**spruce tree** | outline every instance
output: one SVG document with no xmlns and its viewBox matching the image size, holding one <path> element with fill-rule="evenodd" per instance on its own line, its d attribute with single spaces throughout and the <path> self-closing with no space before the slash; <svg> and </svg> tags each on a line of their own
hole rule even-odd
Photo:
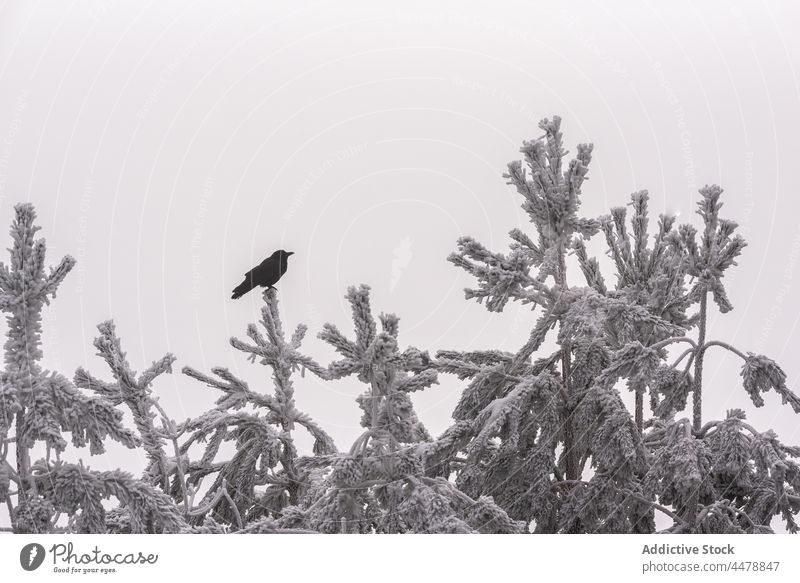
<svg viewBox="0 0 800 583">
<path fill-rule="evenodd" d="M 356 339 L 350 340 L 332 324 L 326 324 L 318 336 L 335 348 L 342 358 L 328 365 L 328 377 L 333 380 L 353 376 L 367 387 L 357 400 L 362 411 L 361 422 L 364 430 L 347 452 L 332 457 L 329 461 L 329 472 L 317 499 L 311 506 L 296 509 L 294 519 L 286 525 L 309 527 L 321 532 L 436 533 L 464 533 L 471 532 L 504 533 L 521 532 L 525 524 L 512 520 L 489 496 L 471 497 L 463 493 L 444 477 L 426 476 L 422 464 L 431 438 L 414 411 L 410 394 L 437 384 L 437 374 L 429 368 L 430 360 L 427 353 L 411 347 L 401 351 L 398 344 L 399 318 L 393 314 L 380 314 L 381 331 L 371 310 L 368 286 L 350 287 L 346 297 L 351 305 Z"/>
<path fill-rule="evenodd" d="M 280 317 L 276 290 L 265 290 L 260 322 L 263 332 L 253 323 L 246 328 L 250 343 L 232 336 L 229 343 L 236 349 L 247 354 L 250 361 L 259 363 L 272 370 L 271 391 L 255 390 L 224 367 L 212 368 L 213 378 L 186 366 L 183 373 L 223 392 L 213 409 L 186 424 L 190 437 L 181 447 L 184 453 L 194 444 L 205 443 L 202 457 L 187 467 L 187 483 L 194 494 L 206 477 L 213 476 L 213 482 L 193 513 L 198 526 L 206 516 L 214 524 L 244 532 L 275 532 L 281 529 L 276 520 L 281 518 L 286 508 L 304 504 L 309 497 L 313 499 L 322 477 L 313 460 L 314 456 L 329 456 L 337 451 L 333 440 L 311 417 L 298 409 L 295 400 L 294 374 L 307 371 L 326 379 L 326 370 L 299 350 L 308 328 L 300 323 L 290 338 L 286 338 Z M 298 453 L 293 433 L 299 428 L 306 430 L 314 439 L 312 460 Z M 233 440 L 236 449 L 232 459 L 219 461 L 221 444 Z"/>
<path fill-rule="evenodd" d="M 34 224 L 36 214 L 31 203 L 21 203 L 15 206 L 16 217 L 11 226 L 12 247 L 10 265 L 0 264 L 0 308 L 8 313 L 5 349 L 5 368 L 0 379 L 0 495 L 7 505 L 14 533 L 108 532 L 107 516 L 101 500 L 114 497 L 134 532 L 176 532 L 184 526 L 183 519 L 169 496 L 145 481 L 141 481 L 122 471 L 102 472 L 92 471 L 82 463 L 69 463 L 60 458 L 68 446 L 62 432 L 70 432 L 72 445 L 77 448 L 89 447 L 91 456 L 105 452 L 104 441 L 110 438 L 132 448 L 141 446 L 142 438 L 122 424 L 123 413 L 117 409 L 117 396 L 110 391 L 92 395 L 85 394 L 64 376 L 41 368 L 41 313 L 76 262 L 67 255 L 55 269 L 45 270 L 45 239 L 34 239 L 39 227 Z M 32 462 L 32 452 L 36 446 L 44 446 L 45 458 Z M 15 449 L 15 465 L 9 461 L 10 446 Z M 58 522 L 63 513 L 69 519 L 65 525 Z"/>
<path fill-rule="evenodd" d="M 686 299 L 699 308 L 696 318 L 698 325 L 697 340 L 684 336 L 668 337 L 655 345 L 658 349 L 672 344 L 689 346 L 673 363 L 654 367 L 649 381 L 654 419 L 645 439 L 654 456 L 653 464 L 646 480 L 648 492 L 676 509 L 677 518 L 671 529 L 675 532 L 769 532 L 773 516 L 780 515 L 790 533 L 798 530 L 794 517 L 800 510 L 800 466 L 790 458 L 800 457 L 800 448 L 783 445 L 771 429 L 761 433 L 745 422 L 745 413 L 739 409 L 728 410 L 726 420 L 703 422 L 702 406 L 704 354 L 711 348 L 726 350 L 742 359 L 741 375 L 743 387 L 756 407 L 764 406 L 763 392 L 772 390 L 779 394 L 784 404 L 789 404 L 795 413 L 800 413 L 800 399 L 786 386 L 786 375 L 776 362 L 765 356 L 743 351 L 723 341 L 707 339 L 708 295 L 724 314 L 733 309 L 722 280 L 727 269 L 734 265 L 746 244 L 740 235 L 734 233 L 737 223 L 719 216 L 722 188 L 712 185 L 701 188 L 697 212 L 704 223 L 700 242 L 696 240 L 697 230 L 690 224 L 683 224 L 669 236 L 673 248 L 679 253 L 691 285 Z M 683 409 L 690 391 L 692 395 L 692 419 L 675 419 L 673 415 Z"/>
<path fill-rule="evenodd" d="M 523 198 L 522 205 L 536 231 L 535 240 L 518 227 L 510 231 L 511 244 L 508 254 L 492 252 L 470 237 L 459 238 L 457 251 L 448 259 L 478 279 L 479 288 L 466 290 L 466 297 L 484 302 L 489 311 L 502 311 L 510 298 L 543 310 L 533 328 L 527 343 L 514 354 L 492 350 L 472 352 L 440 351 L 435 366 L 470 381 L 453 414 L 457 422 L 443 437 L 452 454 L 463 449 L 467 458 L 453 464 L 459 486 L 472 496 L 490 492 L 513 518 L 535 522 L 538 533 L 558 530 L 559 495 L 550 488 L 555 475 L 571 484 L 580 477 L 580 457 L 574 414 L 579 398 L 582 370 L 574 370 L 576 355 L 583 359 L 582 369 L 597 358 L 561 333 L 557 352 L 531 362 L 531 356 L 540 348 L 549 330 L 563 323 L 571 305 L 579 297 L 567 283 L 566 256 L 581 236 L 590 237 L 600 229 L 600 221 L 579 216 L 583 184 L 587 177 L 593 145 L 578 144 L 576 157 L 567 163 L 558 116 L 550 120 L 545 119 L 538 125 L 545 133 L 541 138 L 522 143 L 523 161 L 510 162 L 505 176 Z"/>
<path fill-rule="evenodd" d="M 742 386 L 756 408 L 766 405 L 764 394 L 771 390 L 800 414 L 800 399 L 788 388 L 786 373 L 771 359 L 710 338 L 709 311 L 715 303 L 723 314 L 733 309 L 723 279 L 746 245 L 734 221 L 720 217 L 722 189 L 714 185 L 700 189 L 701 230 L 662 214 L 651 232 L 647 191 L 632 193 L 628 209 L 619 206 L 595 220 L 578 213 L 593 146 L 580 144 L 575 158 L 567 163 L 558 117 L 539 123 L 544 136 L 522 144 L 523 160 L 510 163 L 505 178 L 519 193 L 535 234 L 512 228 L 508 253 L 493 252 L 466 235 L 448 260 L 478 280 L 465 294 L 495 313 L 514 300 L 538 310 L 526 343 L 514 352 L 492 347 L 471 351 L 438 350 L 435 359 L 415 347 L 399 348 L 399 318 L 393 314 L 373 315 L 368 285 L 347 290 L 355 331 L 352 340 L 329 323 L 317 335 L 335 349 L 340 358 L 324 367 L 300 350 L 307 328 L 302 324 L 287 338 L 280 318 L 276 290 L 265 290 L 260 323 L 247 326 L 247 340 L 230 338 L 230 345 L 272 373 L 266 389 L 256 389 L 224 368 L 212 368 L 210 376 L 185 366 L 183 373 L 221 392 L 212 410 L 178 424 L 162 409 L 153 385 L 176 361 L 169 353 L 138 373 L 131 368 L 112 320 L 100 323 L 94 345 L 113 376 L 107 382 L 79 367 L 72 379 L 41 367 L 41 314 L 74 264 L 70 256 L 46 271 L 44 240 L 36 239 L 35 212 L 29 203 L 15 206 L 10 265 L 0 264 L 0 308 L 9 314 L 4 369 L 0 375 L 0 501 L 7 506 L 13 533 L 229 533 L 321 532 L 326 533 L 647 533 L 656 532 L 656 514 L 669 519 L 664 533 L 765 533 L 777 519 L 795 533 L 800 505 L 800 447 L 783 444 L 774 431 L 754 428 L 740 408 L 730 409 L 723 420 L 712 420 L 703 398 L 718 389 L 703 380 L 706 351 L 723 349 L 741 359 Z M 359 382 L 362 433 L 346 451 L 339 451 L 325 430 L 295 405 L 295 386 L 307 371 L 326 382 Z M 414 411 L 412 393 L 433 388 L 442 372 L 467 382 L 453 412 L 453 424 L 434 440 Z M 102 455 L 109 439 L 144 451 L 148 463 L 138 477 L 122 470 L 100 471 L 64 460 L 68 431 L 74 448 Z M 609 285 L 588 245 L 600 231 L 616 275 Z M 574 254 L 586 285 L 567 282 L 568 254 Z M 309 452 L 298 451 L 297 430 L 307 431 L 313 442 Z M 635 394 L 632 412 L 622 399 L 625 388 Z M 123 425 L 123 410 L 133 416 L 133 430 Z M 558 348 L 551 352 L 542 350 L 549 335 Z"/>
<path fill-rule="evenodd" d="M 477 277 L 479 288 L 466 290 L 466 297 L 485 301 L 489 311 L 501 311 L 510 298 L 543 309 L 527 343 L 516 353 L 491 350 L 467 352 L 439 351 L 432 367 L 470 380 L 453 414 L 456 423 L 426 449 L 431 452 L 427 473 L 455 473 L 457 486 L 468 495 L 492 494 L 511 517 L 532 523 L 536 532 L 654 532 L 656 511 L 673 519 L 669 532 L 768 532 L 770 518 L 779 513 L 792 532 L 797 511 L 797 448 L 782 445 L 771 432 L 760 433 L 745 423 L 742 411 L 730 411 L 726 421 L 702 424 L 702 354 L 713 345 L 731 350 L 743 359 L 742 380 L 756 407 L 764 404 L 760 393 L 773 388 L 798 412 L 798 399 L 786 386 L 784 372 L 768 357 L 743 353 L 723 342 L 706 340 L 707 297 L 710 293 L 723 312 L 732 309 L 721 278 L 745 245 L 732 221 L 718 218 L 720 188 L 704 187 L 698 211 L 705 224 L 700 245 L 691 226 L 674 227 L 674 217 L 660 216 L 655 234 L 648 234 L 648 196 L 645 190 L 631 195 L 631 231 L 626 227 L 626 210 L 618 206 L 596 221 L 577 217 L 581 183 L 585 180 L 591 146 L 579 146 L 578 155 L 564 172 L 558 120 L 541 122 L 546 136 L 522 146 L 530 175 L 515 161 L 506 176 L 523 196 L 523 204 L 538 232 L 538 243 L 519 229 L 512 229 L 510 253 L 493 253 L 469 237 L 462 237 L 450 261 Z M 585 241 L 601 228 L 618 277 L 614 289 L 608 288 L 596 259 L 590 257 Z M 574 251 L 588 287 L 566 286 L 565 253 Z M 557 325 L 558 351 L 532 359 L 550 329 Z M 624 405 L 617 385 L 622 379 L 636 395 L 633 416 Z M 690 391 L 693 395 L 693 421 L 673 419 L 686 405 Z M 670 365 L 667 347 L 681 343 L 691 346 Z M 645 421 L 644 402 L 648 392 L 654 417 Z M 697 342 L 686 335 L 697 325 Z M 687 316 L 692 306 L 699 303 L 699 313 Z"/>
</svg>

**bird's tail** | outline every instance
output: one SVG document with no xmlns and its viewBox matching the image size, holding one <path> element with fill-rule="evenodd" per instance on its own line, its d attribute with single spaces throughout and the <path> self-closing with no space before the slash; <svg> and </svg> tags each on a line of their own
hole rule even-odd
<svg viewBox="0 0 800 583">
<path fill-rule="evenodd" d="M 247 284 L 249 283 L 246 280 L 240 284 L 232 290 L 232 299 L 237 299 L 241 297 L 253 288 Z"/>
</svg>

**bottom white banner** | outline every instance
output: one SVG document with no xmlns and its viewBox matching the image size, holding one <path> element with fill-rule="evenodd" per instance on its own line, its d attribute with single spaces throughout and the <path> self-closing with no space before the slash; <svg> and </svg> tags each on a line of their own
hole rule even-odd
<svg viewBox="0 0 800 583">
<path fill-rule="evenodd" d="M 232 581 L 257 576 L 264 579 L 311 581 L 396 581 L 414 579 L 431 582 L 436 577 L 462 581 L 493 581 L 511 576 L 533 580 L 543 577 L 558 577 L 570 582 L 600 578 L 612 581 L 680 580 L 739 581 L 800 581 L 800 539 L 792 535 L 507 535 L 115 535 L 0 535 L 0 581 L 105 581 L 117 583 L 190 576 L 200 581 Z"/>
</svg>

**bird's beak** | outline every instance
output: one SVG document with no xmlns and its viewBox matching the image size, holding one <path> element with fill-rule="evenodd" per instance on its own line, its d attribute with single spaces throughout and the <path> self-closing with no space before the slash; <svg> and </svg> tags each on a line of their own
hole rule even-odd
<svg viewBox="0 0 800 583">
<path fill-rule="evenodd" d="M 286 254 L 287 256 L 292 255 L 295 253 L 293 252 L 287 252 Z"/>
</svg>

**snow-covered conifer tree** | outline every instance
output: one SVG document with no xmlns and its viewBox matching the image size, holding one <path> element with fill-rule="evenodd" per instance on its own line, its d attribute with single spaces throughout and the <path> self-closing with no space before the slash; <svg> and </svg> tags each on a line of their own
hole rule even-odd
<svg viewBox="0 0 800 583">
<path fill-rule="evenodd" d="M 265 303 L 261 311 L 263 332 L 254 324 L 248 325 L 247 334 L 252 343 L 231 337 L 231 345 L 272 370 L 271 392 L 255 390 L 224 367 L 212 368 L 213 378 L 186 366 L 183 373 L 223 392 L 214 409 L 187 423 L 185 428 L 192 435 L 182 448 L 185 453 L 192 444 L 205 442 L 205 450 L 200 459 L 187 467 L 187 483 L 194 493 L 207 475 L 215 478 L 194 514 L 199 520 L 208 515 L 212 522 L 245 532 L 275 532 L 281 528 L 275 520 L 282 518 L 285 507 L 311 504 L 324 471 L 316 467 L 314 462 L 298 452 L 292 433 L 300 426 L 314 438 L 313 456 L 329 456 L 337 451 L 333 440 L 311 417 L 296 408 L 293 373 L 309 371 L 322 378 L 326 377 L 326 370 L 299 350 L 307 329 L 303 324 L 298 325 L 291 337 L 287 339 L 281 322 L 276 291 L 270 288 L 264 292 Z M 224 441 L 235 441 L 236 452 L 229 461 L 216 461 Z"/>
<path fill-rule="evenodd" d="M 722 279 L 746 246 L 733 221 L 719 217 L 721 188 L 704 186 L 698 206 L 703 232 L 662 214 L 651 234 L 646 190 L 630 195 L 630 229 L 624 206 L 596 219 L 579 216 L 582 192 L 593 146 L 579 144 L 575 158 L 567 163 L 558 116 L 539 124 L 545 135 L 522 145 L 523 162 L 511 162 L 505 176 L 516 189 L 536 233 L 512 228 L 509 252 L 493 252 L 466 235 L 448 260 L 476 278 L 478 286 L 465 292 L 495 313 L 514 300 L 538 310 L 527 342 L 515 352 L 493 347 L 472 351 L 438 350 L 435 359 L 414 347 L 400 349 L 398 316 L 372 313 L 368 285 L 347 289 L 355 332 L 352 340 L 329 323 L 318 333 L 341 357 L 324 368 L 300 350 L 307 329 L 301 323 L 289 338 L 282 327 L 275 289 L 265 290 L 260 325 L 248 325 L 246 340 L 231 337 L 230 344 L 272 373 L 266 389 L 257 390 L 225 368 L 212 368 L 210 376 L 185 366 L 183 373 L 221 392 L 214 409 L 178 424 L 162 409 L 152 385 L 176 360 L 168 353 L 138 374 L 130 366 L 112 320 L 100 323 L 94 345 L 112 373 L 107 382 L 79 367 L 72 380 L 41 367 L 41 313 L 75 262 L 70 256 L 46 271 L 44 240 L 36 240 L 35 212 L 29 203 L 15 206 L 10 265 L 0 264 L 0 308 L 9 314 L 4 369 L 0 375 L 0 500 L 8 509 L 13 532 L 169 533 L 275 533 L 279 532 L 384 533 L 656 532 L 658 521 L 670 522 L 660 533 L 769 533 L 779 519 L 790 532 L 800 531 L 800 448 L 784 444 L 773 431 L 753 428 L 741 409 L 730 409 L 723 420 L 707 420 L 703 397 L 718 389 L 703 382 L 705 352 L 722 349 L 741 359 L 742 386 L 756 407 L 765 406 L 764 392 L 774 391 L 799 414 L 800 400 L 788 387 L 786 373 L 772 360 L 708 337 L 709 293 L 723 314 L 733 309 Z M 361 433 L 348 450 L 339 452 L 328 433 L 295 404 L 295 382 L 308 371 L 324 381 L 360 382 Z M 413 409 L 412 393 L 437 385 L 440 372 L 468 381 L 453 412 L 453 424 L 433 440 Z M 145 452 L 148 463 L 138 478 L 123 470 L 99 471 L 63 459 L 68 431 L 73 445 L 101 455 L 108 438 Z M 600 230 L 616 271 L 616 283 L 608 285 L 587 243 Z M 568 285 L 567 269 L 568 255 L 573 252 L 587 285 Z M 311 452 L 298 451 L 298 428 L 312 437 Z M 622 400 L 623 381 L 636 398 L 631 412 Z M 544 340 L 554 330 L 555 351 L 543 352 Z M 123 409 L 132 415 L 135 431 L 123 425 Z"/>
<path fill-rule="evenodd" d="M 399 318 L 393 314 L 380 314 L 380 332 L 371 310 L 368 285 L 348 288 L 347 298 L 351 305 L 356 339 L 350 340 L 332 324 L 326 324 L 319 336 L 334 347 L 343 358 L 328 365 L 328 378 L 335 379 L 354 376 L 367 387 L 357 400 L 362 411 L 361 424 L 364 430 L 347 452 L 331 457 L 327 477 L 317 500 L 309 507 L 296 509 L 294 521 L 287 525 L 309 527 L 321 532 L 438 533 L 481 532 L 521 532 L 524 525 L 511 519 L 490 497 L 471 498 L 460 491 L 446 478 L 424 475 L 422 459 L 430 437 L 414 411 L 410 394 L 437 383 L 436 372 L 428 368 L 430 361 L 427 353 L 411 347 L 401 351 L 398 344 Z"/>
<path fill-rule="evenodd" d="M 702 423 L 702 379 L 704 351 L 713 347 L 725 348 L 743 359 L 742 383 L 756 406 L 764 405 L 761 393 L 772 388 L 798 413 L 798 399 L 786 386 L 786 375 L 769 357 L 744 353 L 724 342 L 706 339 L 707 296 L 710 292 L 723 313 L 733 309 L 722 282 L 723 272 L 734 263 L 746 242 L 735 234 L 736 222 L 719 218 L 721 188 L 714 186 L 702 188 L 698 213 L 704 221 L 704 233 L 698 246 L 695 228 L 688 224 L 672 230 L 673 218 L 662 216 L 650 250 L 647 246 L 647 195 L 641 192 L 632 195 L 632 236 L 625 231 L 625 210 L 618 208 L 602 220 L 610 255 L 614 258 L 618 280 L 614 293 L 607 291 L 596 261 L 588 258 L 583 242 L 575 244 L 579 262 L 589 285 L 598 292 L 643 307 L 663 322 L 657 327 L 627 327 L 625 334 L 610 333 L 606 326 L 605 343 L 616 350 L 608 354 L 608 362 L 596 378 L 589 394 L 610 390 L 619 378 L 627 378 L 629 388 L 637 391 L 636 414 L 639 428 L 646 428 L 643 438 L 647 462 L 647 472 L 636 471 L 636 483 L 620 484 L 615 470 L 616 488 L 601 488 L 599 482 L 608 472 L 603 464 L 596 464 L 596 472 L 588 482 L 578 482 L 564 512 L 580 519 L 582 526 L 602 530 L 618 516 L 625 515 L 632 499 L 672 518 L 668 532 L 769 532 L 772 517 L 780 514 L 790 532 L 798 529 L 794 517 L 800 509 L 798 465 L 794 460 L 800 449 L 782 444 L 772 431 L 760 432 L 745 423 L 743 410 L 730 410 L 726 420 Z M 582 426 L 591 427 L 598 413 L 589 398 L 583 398 L 578 408 Z M 690 347 L 670 364 L 665 348 L 672 344 Z M 653 418 L 643 423 L 642 399 L 638 397 L 648 391 Z M 693 393 L 692 420 L 674 418 L 686 407 L 689 393 Z M 579 313 L 573 307 L 564 322 L 567 329 Z M 697 323 L 697 341 L 684 334 Z M 687 318 L 686 309 L 699 303 L 699 312 Z M 579 324 L 585 327 L 587 318 L 580 317 Z M 688 276 L 690 287 L 688 293 L 684 282 Z M 604 317 L 606 324 L 617 319 Z M 596 317 L 602 313 L 589 310 Z"/>
<path fill-rule="evenodd" d="M 573 290 L 567 283 L 566 254 L 582 237 L 592 237 L 601 227 L 599 220 L 579 216 L 582 189 L 591 159 L 592 144 L 578 144 L 576 157 L 567 163 L 558 116 L 540 123 L 545 136 L 522 144 L 523 161 L 510 162 L 506 177 L 523 198 L 522 206 L 536 230 L 535 240 L 518 227 L 511 230 L 510 253 L 492 252 L 470 237 L 459 238 L 457 251 L 448 259 L 477 278 L 480 287 L 466 290 L 466 298 L 476 298 L 491 311 L 501 311 L 510 298 L 543 309 L 527 343 L 515 353 L 492 350 L 472 352 L 439 351 L 435 367 L 470 380 L 454 412 L 455 423 L 431 449 L 452 462 L 448 469 L 457 473 L 456 483 L 469 495 L 491 494 L 513 518 L 536 523 L 537 532 L 559 531 L 559 500 L 580 476 L 581 457 L 574 413 L 586 383 L 602 366 L 606 348 L 596 343 L 574 343 L 574 335 L 565 334 L 564 322 L 574 304 L 591 293 L 601 303 L 604 296 L 592 290 Z M 541 346 L 549 330 L 561 323 L 558 352 L 531 362 L 531 357 Z M 605 411 L 612 416 L 624 409 L 621 403 L 608 402 Z M 621 435 L 635 431 L 634 425 L 616 424 Z M 563 492 L 553 487 L 553 480 L 565 481 Z M 463 460 L 454 454 L 464 450 Z"/>
<path fill-rule="evenodd" d="M 627 230 L 625 208 L 619 207 L 597 221 L 579 218 L 580 187 L 586 176 L 592 147 L 579 145 L 578 154 L 565 171 L 558 120 L 541 122 L 546 136 L 523 146 L 528 172 L 517 162 L 510 164 L 507 176 L 524 199 L 523 205 L 538 233 L 537 243 L 520 229 L 511 230 L 511 251 L 505 254 L 491 252 L 469 237 L 459 239 L 459 250 L 449 260 L 478 278 L 479 288 L 466 290 L 466 297 L 485 301 L 489 311 L 501 311 L 510 298 L 543 308 L 527 344 L 516 353 L 491 350 L 469 352 L 439 351 L 432 367 L 470 380 L 454 412 L 455 424 L 428 446 L 428 473 L 456 474 L 456 485 L 468 495 L 490 494 L 513 518 L 534 522 L 536 532 L 653 532 L 655 510 L 673 520 L 670 532 L 768 531 L 771 517 L 780 513 L 791 531 L 799 507 L 797 449 L 781 444 L 771 432 L 760 433 L 745 423 L 742 411 L 730 411 L 727 421 L 701 424 L 702 352 L 715 345 L 743 357 L 742 380 L 756 407 L 763 404 L 761 393 L 772 388 L 797 411 L 800 401 L 786 386 L 784 372 L 769 358 L 743 353 L 720 341 L 706 341 L 707 296 L 710 292 L 723 312 L 731 309 L 721 278 L 744 246 L 734 222 L 718 218 L 720 188 L 702 188 L 699 214 L 706 225 L 701 243 L 695 243 L 695 229 L 685 224 L 674 230 L 674 217 L 661 216 L 649 245 L 647 192 L 632 194 L 631 232 Z M 589 257 L 585 241 L 600 227 L 618 273 L 615 289 L 607 287 L 596 260 Z M 565 250 L 573 249 L 589 287 L 571 287 L 566 284 Z M 558 325 L 558 352 L 530 360 L 550 329 Z M 622 378 L 636 395 L 634 419 L 622 401 L 616 385 Z M 667 346 L 687 342 L 691 347 L 671 365 L 667 361 Z M 694 392 L 693 423 L 673 417 L 686 406 L 689 393 Z M 648 391 L 654 418 L 645 421 L 644 398 Z M 686 335 L 696 324 L 700 330 L 697 342 Z M 699 314 L 687 316 L 687 309 L 699 302 Z M 739 464 L 732 475 L 732 459 Z"/>
<path fill-rule="evenodd" d="M 92 375 L 83 367 L 78 367 L 73 380 L 77 387 L 91 391 L 115 407 L 125 406 L 131 413 L 138 435 L 138 442 L 145 451 L 149 462 L 142 475 L 143 481 L 161 489 L 159 496 L 172 500 L 169 496 L 177 489 L 175 500 L 184 501 L 184 511 L 180 521 L 186 520 L 188 507 L 186 486 L 183 474 L 186 464 L 185 456 L 180 456 L 177 444 L 178 431 L 177 426 L 160 405 L 157 397 L 153 395 L 152 386 L 155 380 L 164 373 L 171 373 L 175 357 L 169 353 L 154 362 L 139 375 L 132 369 L 127 359 L 113 321 L 109 320 L 98 325 L 99 336 L 93 341 L 98 355 L 105 360 L 113 377 L 113 382 L 106 382 Z M 110 530 L 117 532 L 138 532 L 137 519 L 125 505 L 109 511 L 106 522 Z M 152 532 L 152 526 L 146 524 L 146 532 Z M 160 418 L 160 427 L 156 425 L 156 418 Z M 181 521 L 181 529 L 186 525 Z"/>
<path fill-rule="evenodd" d="M 669 236 L 673 247 L 679 252 L 691 285 L 687 298 L 699 306 L 697 339 L 681 336 L 666 338 L 653 346 L 659 348 L 672 344 L 690 346 L 671 364 L 662 364 L 652 369 L 648 380 L 655 417 L 644 439 L 655 458 L 645 481 L 650 495 L 658 495 L 660 502 L 674 506 L 677 517 L 671 529 L 675 532 L 769 532 L 773 516 L 780 515 L 789 531 L 796 532 L 798 528 L 794 517 L 800 510 L 800 464 L 790 459 L 800 457 L 800 448 L 784 445 L 771 430 L 760 432 L 745 422 L 745 413 L 739 409 L 729 410 L 725 420 L 704 422 L 702 406 L 704 354 L 711 348 L 727 350 L 742 359 L 741 377 L 744 388 L 757 408 L 764 405 L 763 393 L 772 389 L 799 414 L 800 400 L 786 385 L 786 375 L 776 363 L 766 356 L 743 352 L 723 341 L 707 339 L 708 297 L 709 293 L 723 314 L 733 309 L 722 280 L 725 271 L 732 266 L 746 244 L 741 235 L 734 235 L 737 223 L 719 217 L 721 187 L 703 186 L 697 212 L 703 220 L 703 231 L 699 244 L 696 238 L 697 230 L 690 224 L 683 224 Z M 692 420 L 674 418 L 674 414 L 683 409 L 690 391 L 692 395 Z M 693 367 L 694 379 L 688 374 Z"/>
<path fill-rule="evenodd" d="M 616 268 L 616 287 L 607 291 L 597 260 L 589 258 L 584 241 L 580 239 L 575 240 L 575 252 L 588 285 L 602 295 L 623 300 L 631 304 L 645 308 L 652 314 L 677 327 L 653 326 L 649 321 L 643 321 L 627 329 L 617 330 L 606 336 L 610 348 L 621 348 L 627 341 L 638 340 L 644 345 L 649 345 L 664 339 L 671 330 L 688 330 L 695 322 L 685 314 L 689 303 L 685 287 L 685 267 L 680 254 L 676 252 L 670 242 L 675 216 L 659 215 L 658 230 L 653 234 L 652 248 L 648 247 L 648 229 L 649 219 L 648 210 L 649 194 L 645 189 L 632 194 L 630 205 L 633 210 L 630 233 L 625 223 L 627 212 L 625 207 L 611 208 L 611 214 L 600 218 L 610 256 Z M 637 425 L 641 432 L 644 412 L 643 397 L 646 386 L 639 382 L 629 388 L 635 391 L 635 417 Z M 612 312 L 609 324 L 614 325 Z"/>
<path fill-rule="evenodd" d="M 61 433 L 70 431 L 73 447 L 88 447 L 91 455 L 104 453 L 104 439 L 110 438 L 132 448 L 141 445 L 139 437 L 122 424 L 123 413 L 115 408 L 117 397 L 109 392 L 93 396 L 84 394 L 63 375 L 41 369 L 41 312 L 76 261 L 66 256 L 55 269 L 45 270 L 45 241 L 34 237 L 40 227 L 34 225 L 36 214 L 31 203 L 22 203 L 15 206 L 16 217 L 11 227 L 12 244 L 10 266 L 0 263 L 0 308 L 9 313 L 5 358 L 6 367 L 0 380 L 0 493 L 7 506 L 15 533 L 75 532 L 107 532 L 106 512 L 100 501 L 114 496 L 124 508 L 133 532 L 176 532 L 183 527 L 183 519 L 168 495 L 122 471 L 104 472 L 92 471 L 82 463 L 68 463 L 60 458 L 68 444 Z M 33 463 L 31 456 L 37 446 L 44 447 L 45 457 Z M 9 461 L 9 445 L 15 450 L 15 465 Z M 66 526 L 58 522 L 62 513 L 69 517 Z M 12 495 L 11 483 L 17 488 Z"/>
<path fill-rule="evenodd" d="M 680 255 L 668 244 L 675 218 L 661 215 L 652 245 L 648 247 L 648 195 L 645 190 L 631 194 L 631 232 L 626 228 L 626 208 L 616 207 L 600 220 L 610 255 L 617 270 L 615 287 L 609 290 L 600 271 L 597 260 L 589 257 L 583 238 L 574 240 L 574 250 L 589 288 L 571 290 L 575 297 L 562 320 L 558 340 L 567 337 L 575 348 L 576 360 L 573 373 L 578 392 L 575 413 L 577 424 L 581 429 L 575 446 L 580 457 L 581 473 L 589 460 L 594 472 L 588 480 L 558 481 L 553 487 L 569 492 L 561 512 L 562 529 L 573 532 L 650 532 L 653 528 L 652 506 L 642 497 L 642 481 L 647 469 L 647 453 L 638 435 L 631 434 L 628 410 L 623 406 L 615 385 L 620 378 L 626 378 L 629 389 L 635 392 L 635 417 L 637 434 L 642 432 L 648 372 L 667 353 L 649 348 L 656 342 L 685 332 L 693 323 L 685 314 L 688 302 L 685 296 L 684 271 Z"/>
</svg>

